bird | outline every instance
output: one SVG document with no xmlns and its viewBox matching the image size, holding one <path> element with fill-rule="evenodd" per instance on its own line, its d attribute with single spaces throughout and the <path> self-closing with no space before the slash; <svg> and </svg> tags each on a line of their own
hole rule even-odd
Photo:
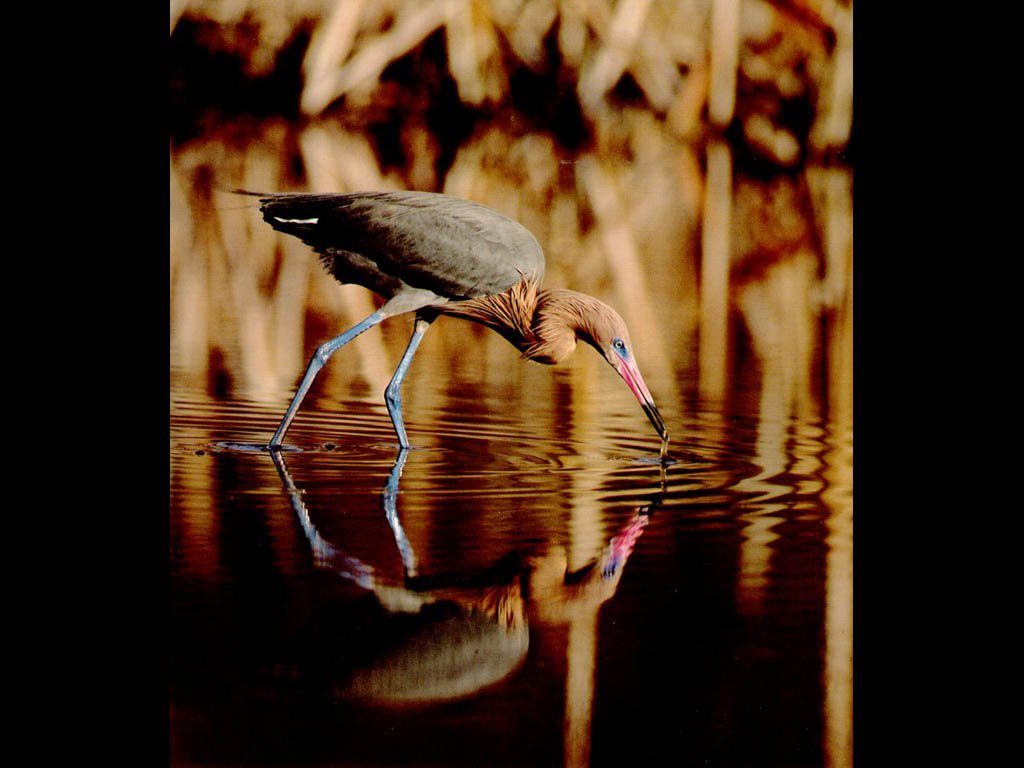
<svg viewBox="0 0 1024 768">
<path fill-rule="evenodd" d="M 520 223 L 480 203 L 439 193 L 420 191 L 375 191 L 344 193 L 264 193 L 235 188 L 234 193 L 258 197 L 263 219 L 274 229 L 300 239 L 318 254 L 324 268 L 341 283 L 361 285 L 385 299 L 382 305 L 365 319 L 317 348 L 291 402 L 268 446 L 280 451 L 286 434 L 315 378 L 332 354 L 356 337 L 389 317 L 415 312 L 412 336 L 383 396 L 402 450 L 410 447 L 402 413 L 401 386 L 424 334 L 439 315 L 453 316 L 492 328 L 517 348 L 524 359 L 552 365 L 564 361 L 581 341 L 593 347 L 626 383 L 661 438 L 661 458 L 666 456 L 669 434 L 637 364 L 627 326 L 616 310 L 592 296 L 562 288 L 541 289 L 545 266 L 543 250 L 534 235 Z"/>
</svg>

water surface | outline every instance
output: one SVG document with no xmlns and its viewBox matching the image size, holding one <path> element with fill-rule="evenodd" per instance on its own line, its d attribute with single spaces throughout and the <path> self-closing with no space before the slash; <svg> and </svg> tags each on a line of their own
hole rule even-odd
<svg viewBox="0 0 1024 768">
<path fill-rule="evenodd" d="M 412 392 L 435 386 L 427 371 L 405 399 L 412 450 L 401 453 L 378 395 L 337 400 L 312 395 L 291 430 L 279 462 L 257 447 L 267 441 L 287 403 L 288 391 L 271 398 L 217 397 L 180 382 L 171 391 L 171 759 L 180 765 L 578 765 L 633 764 L 817 766 L 843 762 L 851 736 L 851 432 L 812 414 L 798 418 L 772 405 L 767 383 L 721 406 L 663 406 L 673 438 L 669 465 L 657 464 L 658 440 L 627 393 L 602 413 L 564 403 L 532 412 L 514 388 L 489 388 L 457 378 L 444 380 L 449 396 L 434 408 Z"/>
</svg>

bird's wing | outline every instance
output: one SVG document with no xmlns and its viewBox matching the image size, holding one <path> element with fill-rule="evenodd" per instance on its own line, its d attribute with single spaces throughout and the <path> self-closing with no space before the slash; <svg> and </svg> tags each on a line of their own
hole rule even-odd
<svg viewBox="0 0 1024 768">
<path fill-rule="evenodd" d="M 526 277 L 540 282 L 544 272 L 543 252 L 533 235 L 516 221 L 480 204 L 440 194 L 420 192 L 381 192 L 346 194 L 292 194 L 261 197 L 263 216 L 274 228 L 298 237 L 324 256 L 325 263 L 340 281 L 362 282 L 349 276 L 356 267 L 364 273 L 370 263 L 385 275 L 455 300 L 503 292 Z"/>
</svg>

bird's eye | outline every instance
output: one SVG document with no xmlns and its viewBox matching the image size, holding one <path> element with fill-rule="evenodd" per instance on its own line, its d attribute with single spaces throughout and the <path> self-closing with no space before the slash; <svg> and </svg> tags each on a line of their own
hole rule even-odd
<svg viewBox="0 0 1024 768">
<path fill-rule="evenodd" d="M 620 352 L 624 352 L 626 348 L 625 342 L 620 338 L 615 338 L 612 343 L 615 349 Z"/>
</svg>

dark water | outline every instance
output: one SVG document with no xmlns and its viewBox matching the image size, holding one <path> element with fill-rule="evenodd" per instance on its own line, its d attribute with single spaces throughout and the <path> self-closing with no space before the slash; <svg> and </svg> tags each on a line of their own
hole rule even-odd
<svg viewBox="0 0 1024 768">
<path fill-rule="evenodd" d="M 812 766 L 849 764 L 851 748 L 852 434 L 816 415 L 793 417 L 755 394 L 720 406 L 662 407 L 673 436 L 670 465 L 657 463 L 658 440 L 627 393 L 605 412 L 557 407 L 553 423 L 506 391 L 452 381 L 442 406 L 406 399 L 406 420 L 414 450 L 401 454 L 378 395 L 338 402 L 311 396 L 291 431 L 280 462 L 253 446 L 267 442 L 287 402 L 288 392 L 266 401 L 211 397 L 186 385 L 171 387 L 170 531 L 171 645 L 171 762 L 176 765 L 634 765 Z"/>
</svg>

